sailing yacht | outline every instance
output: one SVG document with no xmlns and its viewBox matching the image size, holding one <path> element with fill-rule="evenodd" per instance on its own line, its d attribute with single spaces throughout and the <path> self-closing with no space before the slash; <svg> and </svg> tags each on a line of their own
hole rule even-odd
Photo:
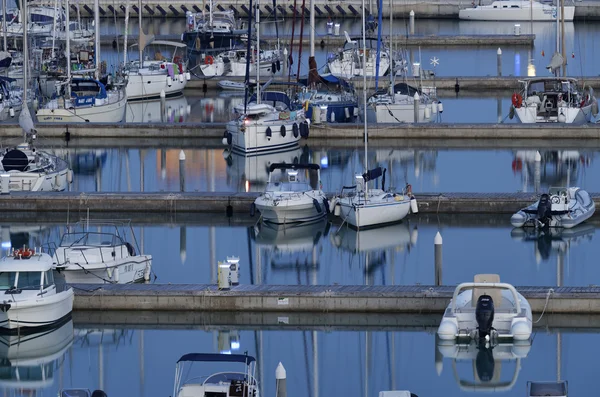
<svg viewBox="0 0 600 397">
<path fill-rule="evenodd" d="M 416 211 L 416 202 L 410 192 L 400 194 L 385 190 L 385 171 L 380 166 L 368 171 L 368 135 L 367 120 L 365 116 L 364 121 L 364 161 L 366 172 L 355 176 L 356 183 L 347 194 L 343 194 L 344 188 L 342 188 L 342 193 L 334 199 L 331 203 L 335 215 L 341 217 L 343 221 L 356 228 L 375 227 L 398 222 L 405 218 L 411 210 L 411 204 Z M 374 180 L 383 176 L 382 189 L 369 189 L 368 182 Z M 363 88 L 364 112 L 367 112 L 366 74 L 363 74 Z M 363 28 L 363 38 L 362 61 L 366 64 L 367 53 L 365 31 Z M 365 16 L 363 12 L 363 26 L 365 26 Z M 414 204 L 410 202 L 414 199 Z"/>
<path fill-rule="evenodd" d="M 122 121 L 125 115 L 127 99 L 125 85 L 118 83 L 103 84 L 100 80 L 100 73 L 105 67 L 100 62 L 99 4 L 97 0 L 94 2 L 95 20 L 95 47 L 93 52 L 80 51 L 74 63 L 71 54 L 70 40 L 66 40 L 67 75 L 65 80 L 57 84 L 57 93 L 35 113 L 39 122 L 79 123 L 84 122 L 108 122 L 117 123 Z M 67 37 L 70 37 L 69 26 L 70 28 L 69 13 L 66 13 Z M 66 0 L 66 8 L 68 9 L 70 1 Z M 87 64 L 93 64 L 93 68 L 87 68 Z M 79 77 L 72 77 L 76 72 Z M 89 57 L 92 53 L 93 59 Z"/>
<path fill-rule="evenodd" d="M 350 78 L 363 75 L 369 77 L 373 77 L 377 74 L 381 76 L 385 75 L 388 71 L 392 62 L 388 49 L 384 48 L 378 52 L 374 46 L 377 42 L 377 38 L 367 38 L 364 34 L 362 40 L 351 38 L 345 31 L 346 41 L 344 48 L 335 53 L 330 54 L 328 58 L 328 67 L 331 74 L 337 77 L 346 78 Z M 379 53 L 380 61 L 378 65 L 376 59 Z M 362 41 L 362 49 L 360 41 Z"/>
</svg>

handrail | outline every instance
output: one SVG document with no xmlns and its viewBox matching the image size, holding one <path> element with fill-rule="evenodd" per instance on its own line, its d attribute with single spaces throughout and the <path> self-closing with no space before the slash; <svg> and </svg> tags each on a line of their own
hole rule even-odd
<svg viewBox="0 0 600 397">
<path fill-rule="evenodd" d="M 517 291 L 511 284 L 505 283 L 486 283 L 466 282 L 458 285 L 455 290 L 453 296 L 451 303 L 451 307 L 452 313 L 456 313 L 456 300 L 462 289 L 463 290 L 479 288 L 506 289 L 510 291 L 514 298 L 516 305 L 517 314 L 521 314 L 521 309 L 520 302 Z"/>
</svg>

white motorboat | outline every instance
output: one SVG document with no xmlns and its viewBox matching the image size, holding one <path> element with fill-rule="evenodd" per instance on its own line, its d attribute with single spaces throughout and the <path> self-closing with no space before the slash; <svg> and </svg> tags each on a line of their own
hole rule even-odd
<svg viewBox="0 0 600 397">
<path fill-rule="evenodd" d="M 355 175 L 356 185 L 349 188 L 348 192 L 343 191 L 349 187 L 343 188 L 341 194 L 333 199 L 330 204 L 330 209 L 338 216 L 355 228 L 376 227 L 399 222 L 411 212 L 418 212 L 417 202 L 411 192 L 398 193 L 385 190 L 385 169 L 378 167 L 365 173 Z M 383 176 L 383 189 L 368 189 L 367 182 Z"/>
<path fill-rule="evenodd" d="M 256 154 L 289 148 L 297 145 L 301 137 L 308 137 L 309 131 L 309 122 L 305 117 L 303 108 L 294 106 L 286 93 L 269 91 L 252 97 L 247 105 L 242 104 L 235 107 L 235 112 L 239 115 L 236 120 L 230 121 L 227 125 L 223 140 L 224 144 L 231 147 L 233 151 L 249 154 Z"/>
<path fill-rule="evenodd" d="M 527 384 L 527 397 L 540 397 L 544 396 L 567 397 L 568 395 L 568 382 L 564 380 L 560 380 L 556 381 L 528 381 Z"/>
<path fill-rule="evenodd" d="M 390 54 L 387 48 L 381 48 L 379 66 L 377 69 L 377 50 L 376 46 L 377 38 L 367 38 L 369 48 L 362 38 L 358 39 L 351 39 L 347 32 L 344 32 L 346 36 L 346 41 L 344 48 L 335 53 L 330 54 L 328 58 L 328 64 L 329 72 L 336 77 L 347 78 L 351 78 L 357 76 L 363 76 L 373 77 L 377 74 L 382 77 L 387 73 L 391 66 Z"/>
<path fill-rule="evenodd" d="M 269 166 L 269 180 L 265 192 L 256 199 L 254 203 L 264 221 L 281 224 L 311 221 L 324 217 L 328 213 L 329 207 L 326 195 L 318 186 L 311 186 L 312 183 L 320 185 L 320 166 L 316 164 L 294 164 L 276 163 Z M 276 180 L 275 171 L 282 171 L 283 180 Z M 316 172 L 316 180 L 312 179 L 310 174 Z M 303 176 L 300 171 L 304 172 Z"/>
<path fill-rule="evenodd" d="M 493 274 L 475 275 L 475 282 L 460 283 L 456 288 L 452 298 L 444 314 L 437 333 L 440 339 L 447 341 L 460 341 L 464 339 L 480 341 L 484 340 L 489 341 L 493 344 L 499 340 L 508 338 L 520 341 L 528 340 L 532 332 L 532 315 L 531 308 L 528 302 L 512 285 L 500 282 L 500 276 Z"/>
<path fill-rule="evenodd" d="M 369 122 L 378 123 L 413 123 L 417 122 L 422 123 L 432 122 L 436 120 L 438 115 L 438 110 L 443 113 L 443 108 L 440 103 L 425 93 L 405 83 L 398 83 L 393 86 L 393 93 L 389 92 L 377 92 L 369 98 L 369 106 L 367 116 Z M 416 101 L 419 106 L 414 106 Z"/>
<path fill-rule="evenodd" d="M 58 373 L 58 369 L 62 366 L 65 354 L 73 344 L 74 337 L 73 322 L 71 318 L 63 324 L 54 328 L 25 335 L 0 335 L 0 369 L 4 375 L 0 380 L 0 387 L 4 390 L 42 390 L 51 387 L 55 379 L 54 375 Z"/>
<path fill-rule="evenodd" d="M 536 77 L 520 81 L 522 87 L 520 92 L 512 95 L 511 117 L 515 115 L 521 123 L 554 123 L 581 124 L 589 122 L 592 118 L 598 114 L 598 104 L 591 86 L 586 93 L 579 88 L 578 80 L 574 78 L 562 77 Z"/>
<path fill-rule="evenodd" d="M 595 213 L 595 203 L 588 192 L 578 187 L 551 187 L 548 193 L 542 194 L 538 200 L 533 204 L 520 210 L 511 217 L 511 224 L 515 227 L 555 227 L 572 228 L 590 218 Z"/>
<path fill-rule="evenodd" d="M 251 356 L 238 354 L 218 354 L 190 353 L 183 356 L 177 361 L 173 397 L 209 397 L 213 396 L 226 397 L 260 397 L 257 381 L 255 377 L 255 358 Z M 221 366 L 225 363 L 235 363 L 244 365 L 244 371 L 236 372 L 225 372 L 220 371 L 208 376 L 199 376 L 190 369 L 196 363 L 211 363 L 212 367 L 216 365 Z"/>
<path fill-rule="evenodd" d="M 152 256 L 139 253 L 139 247 L 135 247 L 126 239 L 129 232 L 137 245 L 131 224 L 127 222 L 92 221 L 86 220 L 75 225 L 72 230 L 63 235 L 60 244 L 54 251 L 54 267 L 67 283 L 116 283 L 123 284 L 149 280 L 152 263 Z M 97 231 L 89 231 L 91 226 Z"/>
<path fill-rule="evenodd" d="M 498 0 L 486 5 L 479 5 L 459 10 L 459 19 L 466 20 L 501 21 L 556 21 L 560 8 L 550 3 L 543 3 L 538 0 Z M 575 6 L 564 6 L 564 20 L 567 22 L 573 21 L 574 16 Z"/>
<path fill-rule="evenodd" d="M 436 337 L 436 346 L 435 365 L 438 376 L 443 372 L 443 359 L 451 359 L 453 375 L 461 390 L 473 392 L 504 392 L 512 390 L 518 379 L 521 367 L 521 361 L 527 357 L 531 348 L 530 340 L 520 341 L 502 342 L 494 344 L 484 341 L 477 341 L 471 340 L 467 343 L 457 344 L 452 341 L 446 341 Z M 457 367 L 464 362 L 472 362 L 473 380 L 462 378 Z M 502 374 L 502 370 L 509 362 L 514 362 L 514 368 L 512 372 L 512 377 L 508 378 Z"/>
<path fill-rule="evenodd" d="M 58 287 L 54 282 L 52 257 L 45 253 L 25 248 L 13 249 L 8 256 L 3 257 L 0 261 L 0 290 L 4 292 L 5 297 L 0 305 L 0 328 L 6 332 L 13 333 L 36 332 L 43 327 L 52 327 L 70 318 L 73 305 L 73 292 L 71 288 Z"/>
</svg>

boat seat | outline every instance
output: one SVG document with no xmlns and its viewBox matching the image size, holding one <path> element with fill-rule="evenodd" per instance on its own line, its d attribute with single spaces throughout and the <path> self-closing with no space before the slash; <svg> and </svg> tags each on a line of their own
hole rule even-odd
<svg viewBox="0 0 600 397">
<path fill-rule="evenodd" d="M 496 307 L 500 306 L 502 298 L 502 289 L 492 288 L 488 289 L 484 288 L 474 288 L 471 303 L 473 307 L 476 307 L 479 297 L 483 295 L 487 295 L 491 297 Z M 497 274 L 477 274 L 474 278 L 474 283 L 500 283 L 500 276 Z"/>
</svg>

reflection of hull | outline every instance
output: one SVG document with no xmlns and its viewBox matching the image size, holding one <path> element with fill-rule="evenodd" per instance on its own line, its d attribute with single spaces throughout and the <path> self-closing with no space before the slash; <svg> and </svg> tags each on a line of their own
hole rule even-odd
<svg viewBox="0 0 600 397">
<path fill-rule="evenodd" d="M 0 383 L 0 387 L 4 388 L 35 389 L 47 387 L 52 385 L 55 362 L 60 359 L 73 342 L 73 321 L 69 320 L 58 328 L 25 336 L 1 336 L 0 341 L 0 356 L 3 360 L 2 371 L 4 375 Z"/>
<path fill-rule="evenodd" d="M 254 237 L 257 246 L 263 246 L 276 251 L 299 251 L 311 249 L 316 245 L 322 236 L 327 234 L 328 222 L 324 217 L 318 221 L 292 225 L 281 225 L 260 223 Z"/>
<path fill-rule="evenodd" d="M 515 385 L 520 369 L 520 360 L 527 357 L 531 347 L 531 341 L 521 341 L 513 343 L 501 343 L 491 347 L 474 343 L 458 345 L 448 341 L 443 341 L 436 338 L 436 356 L 435 361 L 436 369 L 440 375 L 443 368 L 443 358 L 452 359 L 454 377 L 462 390 L 475 392 L 490 391 L 504 391 L 511 390 Z M 472 361 L 474 381 L 464 380 L 458 375 L 457 364 L 461 361 Z M 502 361 L 516 360 L 513 376 L 509 381 L 501 379 L 501 369 Z"/>
<path fill-rule="evenodd" d="M 175 123 L 184 122 L 190 113 L 190 109 L 187 100 L 184 95 L 174 98 L 166 99 L 163 106 L 162 100 L 139 101 L 129 102 L 127 108 L 125 118 L 125 122 L 138 123 L 161 122 Z"/>
<path fill-rule="evenodd" d="M 570 247 L 584 241 L 591 241 L 592 237 L 595 232 L 595 225 L 584 223 L 570 229 L 558 228 L 551 228 L 544 230 L 529 228 L 514 228 L 511 232 L 511 238 L 516 241 L 531 242 L 535 244 L 535 252 L 538 263 L 542 260 L 547 260 L 553 250 L 559 252 L 565 252 Z"/>
<path fill-rule="evenodd" d="M 352 228 L 344 227 L 336 234 L 331 234 L 332 243 L 337 247 L 352 252 L 362 252 L 380 249 L 395 248 L 399 248 L 416 243 L 416 229 L 411 233 L 407 222 L 396 224 L 375 229 L 358 231 Z"/>
</svg>

